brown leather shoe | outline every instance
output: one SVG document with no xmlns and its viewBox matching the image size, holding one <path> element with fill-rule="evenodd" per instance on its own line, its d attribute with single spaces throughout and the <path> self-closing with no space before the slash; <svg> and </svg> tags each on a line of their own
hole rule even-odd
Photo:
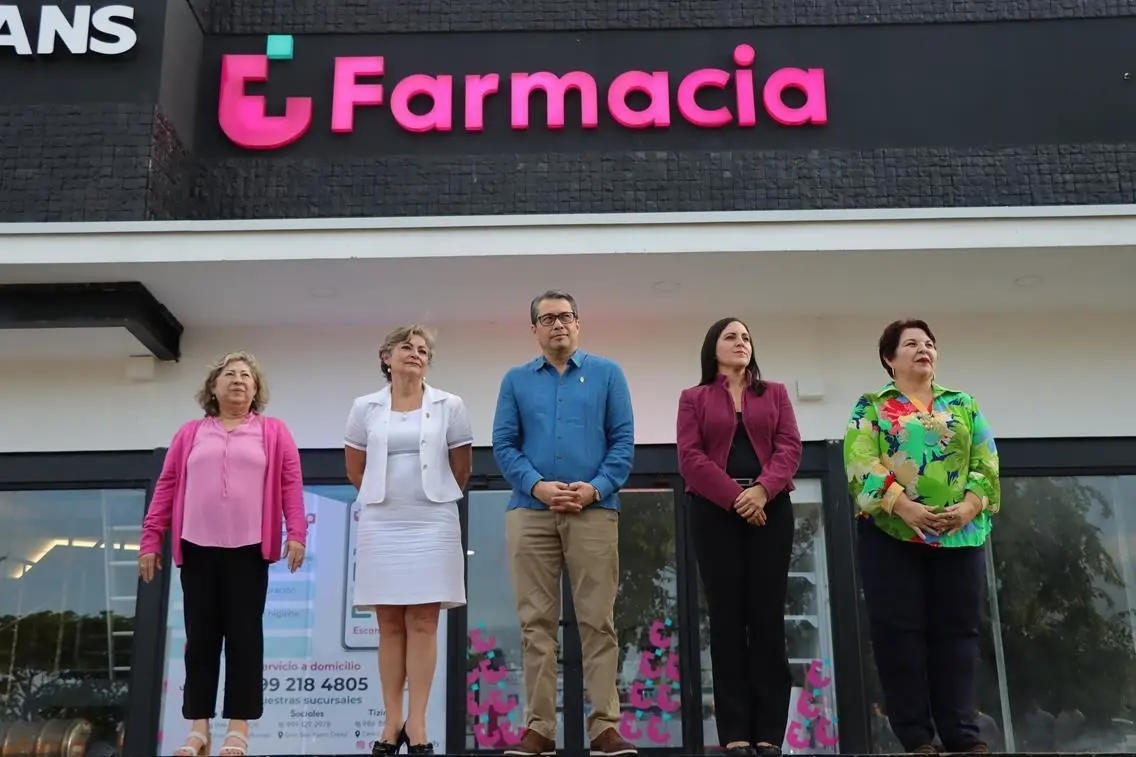
<svg viewBox="0 0 1136 757">
<path fill-rule="evenodd" d="M 526 729 L 521 740 L 517 745 L 507 748 L 503 754 L 507 757 L 548 757 L 555 754 L 556 748 L 555 741 L 544 736 L 530 729 Z"/>
<path fill-rule="evenodd" d="M 608 728 L 590 742 L 590 754 L 595 757 L 618 757 L 628 755 L 637 755 L 638 751 L 636 747 L 621 737 L 616 728 Z"/>
<path fill-rule="evenodd" d="M 987 744 L 979 742 L 964 750 L 966 753 L 983 754 L 990 754 L 990 750 Z"/>
<path fill-rule="evenodd" d="M 915 748 L 911 753 L 919 755 L 937 755 L 938 752 L 937 748 L 930 744 L 926 744 Z"/>
</svg>

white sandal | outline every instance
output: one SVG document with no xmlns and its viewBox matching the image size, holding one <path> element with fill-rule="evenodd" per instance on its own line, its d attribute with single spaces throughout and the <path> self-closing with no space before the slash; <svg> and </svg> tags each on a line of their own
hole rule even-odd
<svg viewBox="0 0 1136 757">
<path fill-rule="evenodd" d="M 231 731 L 226 734 L 224 741 L 235 740 L 240 741 L 242 745 L 223 745 L 220 749 L 219 753 L 220 757 L 244 757 L 247 753 L 247 749 L 249 742 L 246 735 L 238 731 Z"/>
<path fill-rule="evenodd" d="M 173 752 L 174 757 L 208 757 L 210 753 L 210 735 L 194 730 L 189 733 L 186 738 L 186 743 Z M 196 748 L 189 743 L 192 740 L 196 740 L 201 743 Z"/>
</svg>

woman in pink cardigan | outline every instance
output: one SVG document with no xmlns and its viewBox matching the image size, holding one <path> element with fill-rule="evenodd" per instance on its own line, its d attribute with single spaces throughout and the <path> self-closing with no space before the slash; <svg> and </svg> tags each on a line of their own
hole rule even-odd
<svg viewBox="0 0 1136 757">
<path fill-rule="evenodd" d="M 293 573 L 302 565 L 305 552 L 306 522 L 299 452 L 284 422 L 262 415 L 269 396 L 266 382 L 253 355 L 234 351 L 214 363 L 197 398 L 206 416 L 183 424 L 170 445 L 143 526 L 139 560 L 139 576 L 148 583 L 160 568 L 163 535 L 171 526 L 173 559 L 180 568 L 186 631 L 183 716 L 193 722 L 185 744 L 173 753 L 180 757 L 210 755 L 210 721 L 215 714 L 222 644 L 225 652 L 226 672 L 223 713 L 230 725 L 219 753 L 223 757 L 238 757 L 248 752 L 248 721 L 259 719 L 263 711 L 262 676 L 264 647 L 262 618 L 266 600 L 269 565 L 282 558 L 281 533 L 288 531 L 282 555 Z"/>
<path fill-rule="evenodd" d="M 688 495 L 695 555 L 707 602 L 714 705 L 719 741 L 727 754 L 778 757 L 786 729 L 792 682 L 786 651 L 784 620 L 788 577 L 795 527 L 790 493 L 802 454 L 802 443 L 786 386 L 761 379 L 747 326 L 736 318 L 723 318 L 709 328 L 701 350 L 701 383 L 682 392 L 677 417 L 678 464 Z"/>
</svg>

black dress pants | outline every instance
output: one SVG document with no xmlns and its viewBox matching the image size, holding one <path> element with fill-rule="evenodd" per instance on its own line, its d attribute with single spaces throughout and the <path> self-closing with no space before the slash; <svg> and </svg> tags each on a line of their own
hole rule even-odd
<svg viewBox="0 0 1136 757">
<path fill-rule="evenodd" d="M 940 548 L 898 540 L 882 532 L 871 519 L 858 519 L 858 550 L 875 660 L 893 732 L 907 752 L 933 743 L 936 729 L 946 751 L 964 751 L 981 743 L 975 712 L 976 679 L 979 656 L 979 630 L 986 579 L 984 548 Z"/>
<path fill-rule="evenodd" d="M 767 523 L 763 526 L 751 525 L 738 515 L 695 495 L 689 496 L 695 551 L 708 608 L 713 689 L 717 730 L 721 746 L 740 741 L 783 745 L 793 684 L 787 658 L 784 620 L 788 574 L 794 535 L 794 515 L 788 494 L 775 497 L 766 507 Z"/>
<path fill-rule="evenodd" d="M 225 719 L 256 720 L 263 714 L 263 690 L 262 683 L 264 650 L 263 617 L 267 592 L 269 563 L 262 557 L 260 544 L 236 548 L 203 547 L 182 540 L 183 562 L 180 573 L 183 596 L 186 635 L 185 658 L 186 677 L 182 713 L 187 720 L 214 718 L 223 645 L 226 668 L 223 714 Z"/>
</svg>

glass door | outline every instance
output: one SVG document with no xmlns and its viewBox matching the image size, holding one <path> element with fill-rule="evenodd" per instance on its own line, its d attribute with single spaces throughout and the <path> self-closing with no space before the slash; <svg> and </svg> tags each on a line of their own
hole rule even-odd
<svg viewBox="0 0 1136 757">
<path fill-rule="evenodd" d="M 832 670 L 833 647 L 827 560 L 821 482 L 815 479 L 795 480 L 796 489 L 792 495 L 796 526 L 789 576 L 785 618 L 787 649 L 794 685 L 783 748 L 786 753 L 835 753 L 839 751 L 834 677 Z M 709 636 L 705 600 L 699 584 L 699 600 L 701 624 L 699 638 L 704 747 L 713 749 L 719 746 L 713 707 L 713 675 L 709 650 Z"/>
</svg>

